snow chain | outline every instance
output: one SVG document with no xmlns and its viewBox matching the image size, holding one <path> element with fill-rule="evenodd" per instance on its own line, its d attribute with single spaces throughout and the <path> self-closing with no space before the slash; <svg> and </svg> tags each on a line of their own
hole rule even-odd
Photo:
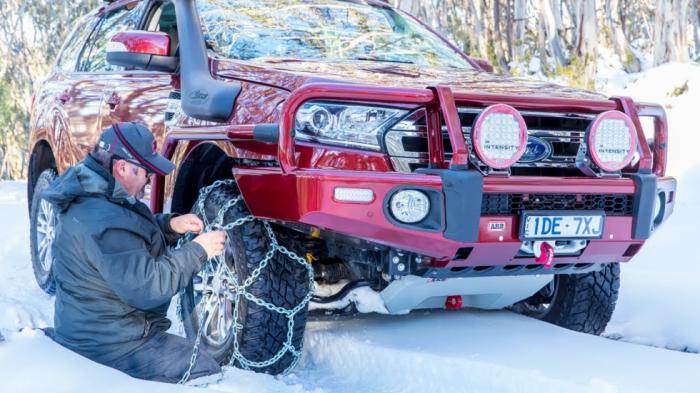
<svg viewBox="0 0 700 393">
<path fill-rule="evenodd" d="M 268 222 L 261 220 L 271 244 L 271 248 L 260 262 L 258 266 L 243 283 L 239 283 L 237 275 L 229 269 L 225 262 L 225 255 L 218 256 L 204 263 L 201 269 L 214 274 L 213 260 L 217 262 L 217 272 L 222 272 L 226 277 L 229 283 L 229 291 L 232 292 L 234 306 L 232 331 L 233 337 L 233 353 L 228 366 L 233 366 L 234 361 L 238 361 L 241 368 L 248 370 L 252 368 L 263 368 L 274 364 L 278 361 L 288 352 L 294 357 L 293 361 L 282 374 L 286 374 L 295 367 L 301 357 L 301 346 L 298 350 L 293 344 L 294 320 L 295 315 L 306 307 L 313 295 L 314 281 L 313 267 L 304 259 L 278 243 L 277 239 Z M 265 361 L 257 362 L 249 360 L 240 353 L 238 336 L 242 329 L 242 325 L 238 324 L 239 303 L 242 297 L 269 310 L 286 316 L 288 323 L 287 339 L 281 349 L 272 357 Z M 255 296 L 247 291 L 277 251 L 306 268 L 309 280 L 309 290 L 305 298 L 294 308 L 288 309 L 269 303 Z M 244 224 L 258 219 L 251 215 L 226 224 L 223 223 L 226 212 L 242 200 L 240 196 L 227 201 L 219 211 L 214 221 L 209 223 L 205 213 L 204 204 L 206 199 L 213 190 L 222 186 L 234 186 L 234 179 L 216 181 L 211 185 L 201 189 L 196 204 L 196 212 L 204 221 L 204 232 L 215 230 L 227 231 Z M 197 359 L 204 326 L 205 302 L 204 290 L 199 305 L 198 328 L 194 346 L 188 369 L 178 383 L 183 384 L 188 381 Z M 185 323 L 182 312 L 181 297 L 185 295 L 182 289 L 177 299 L 177 313 L 181 321 Z M 192 233 L 180 238 L 175 248 L 179 248 L 185 243 L 193 238 Z"/>
</svg>

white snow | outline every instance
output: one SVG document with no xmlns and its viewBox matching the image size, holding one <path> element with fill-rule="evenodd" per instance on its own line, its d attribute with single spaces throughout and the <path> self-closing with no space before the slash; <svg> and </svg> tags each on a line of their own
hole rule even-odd
<svg viewBox="0 0 700 393">
<path fill-rule="evenodd" d="M 34 279 L 29 250 L 29 234 L 28 215 L 26 195 L 26 182 L 2 182 L 0 188 L 0 334 L 5 335 L 10 332 L 17 331 L 24 327 L 44 327 L 53 325 L 53 309 L 51 298 L 44 293 L 37 285 Z"/>
<path fill-rule="evenodd" d="M 614 66 L 597 81 L 611 95 L 628 95 L 640 100 L 665 104 L 670 118 L 669 173 L 680 180 L 675 213 L 629 264 L 623 265 L 621 295 L 606 338 L 580 334 L 505 311 L 420 311 L 402 316 L 369 314 L 351 318 L 329 318 L 308 323 L 303 359 L 291 375 L 278 378 L 235 369 L 226 369 L 223 380 L 208 386 L 209 390 L 228 392 L 354 392 L 359 391 L 404 392 L 700 392 L 700 354 L 665 349 L 700 351 L 700 284 L 700 258 L 695 248 L 700 210 L 695 201 L 700 200 L 700 134 L 694 129 L 700 100 L 700 69 L 697 65 L 668 64 L 632 76 L 614 72 Z M 52 325 L 53 301 L 38 288 L 33 277 L 29 253 L 25 182 L 0 182 L 0 332 L 7 340 L 0 343 L 0 392 L 107 392 L 203 390 L 137 380 L 76 355 L 49 340 L 38 328 Z M 668 94 L 688 81 L 688 91 L 677 98 Z M 367 303 L 372 297 L 358 291 L 357 300 Z"/>
<path fill-rule="evenodd" d="M 700 351 L 700 315 L 697 311 L 700 303 L 700 287 L 697 282 L 700 275 L 700 256 L 696 248 L 700 217 L 700 156 L 700 133 L 697 128 L 698 104 L 700 100 L 700 67 L 696 64 L 669 63 L 635 75 L 626 76 L 629 85 L 623 91 L 617 87 L 625 82 L 618 80 L 606 85 L 609 95 L 624 95 L 633 97 L 639 101 L 654 102 L 665 106 L 669 120 L 669 166 L 667 174 L 679 180 L 676 206 L 673 216 L 659 229 L 630 263 L 622 266 L 622 279 L 620 300 L 606 334 L 627 341 L 696 352 Z M 688 82 L 687 92 L 677 97 L 672 97 L 672 91 Z"/>
<path fill-rule="evenodd" d="M 367 287 L 360 287 L 349 291 L 347 295 L 336 301 L 321 304 L 317 303 L 310 303 L 309 310 L 326 310 L 343 309 L 352 303 L 359 313 L 370 313 L 389 314 L 380 295 L 376 292 Z M 344 285 L 348 284 L 348 280 L 343 280 L 337 284 L 327 285 L 316 285 L 314 292 L 316 296 L 330 296 L 336 293 L 342 289 Z"/>
</svg>

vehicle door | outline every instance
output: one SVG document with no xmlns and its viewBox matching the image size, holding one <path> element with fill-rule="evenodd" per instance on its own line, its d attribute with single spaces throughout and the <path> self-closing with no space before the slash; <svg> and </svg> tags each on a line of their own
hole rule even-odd
<svg viewBox="0 0 700 393">
<path fill-rule="evenodd" d="M 59 172 L 64 170 L 78 161 L 84 156 L 84 152 L 75 141 L 75 135 L 83 135 L 87 132 L 92 132 L 96 126 L 95 122 L 99 119 L 99 111 L 102 95 L 99 90 L 92 95 L 93 100 L 84 100 L 91 94 L 78 89 L 86 89 L 83 75 L 77 71 L 80 57 L 84 50 L 92 32 L 99 19 L 99 15 L 91 14 L 78 21 L 59 54 L 55 66 L 43 84 L 40 95 L 36 97 L 37 119 L 37 127 L 45 129 L 47 133 L 46 137 L 51 141 L 55 151 Z"/>
<path fill-rule="evenodd" d="M 102 123 L 104 127 L 117 122 L 135 122 L 143 124 L 153 132 L 159 147 L 161 148 L 165 133 L 165 115 L 171 93 L 174 89 L 176 82 L 173 74 L 167 72 L 126 69 L 122 67 L 109 66 L 114 70 L 104 80 L 106 88 Z M 177 33 L 174 8 L 172 3 L 155 2 L 144 8 L 144 15 L 139 26 L 133 30 L 166 31 L 171 37 L 171 54 L 177 49 Z M 98 45 L 102 59 L 106 58 L 106 47 L 113 35 L 122 30 L 104 30 L 99 39 Z"/>
</svg>

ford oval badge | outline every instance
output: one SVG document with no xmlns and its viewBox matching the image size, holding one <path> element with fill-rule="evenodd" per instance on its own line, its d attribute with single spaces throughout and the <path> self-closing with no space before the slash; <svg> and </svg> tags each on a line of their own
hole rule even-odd
<svg viewBox="0 0 700 393">
<path fill-rule="evenodd" d="M 542 160 L 550 156 L 552 152 L 552 148 L 550 143 L 542 139 L 536 137 L 530 136 L 528 139 L 526 150 L 519 162 L 529 163 Z"/>
</svg>

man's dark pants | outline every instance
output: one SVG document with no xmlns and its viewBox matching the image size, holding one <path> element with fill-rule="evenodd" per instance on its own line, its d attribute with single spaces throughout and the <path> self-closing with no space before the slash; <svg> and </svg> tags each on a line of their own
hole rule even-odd
<svg viewBox="0 0 700 393">
<path fill-rule="evenodd" d="M 107 365 L 122 371 L 131 376 L 136 378 L 173 383 L 178 383 L 188 368 L 193 350 L 193 343 L 182 337 L 166 333 L 158 333 L 133 352 Z M 190 375 L 190 380 L 218 373 L 221 369 L 217 361 L 202 348 L 198 353 L 197 359 Z"/>
<path fill-rule="evenodd" d="M 111 362 L 104 362 L 103 364 L 121 371 L 133 377 L 148 380 L 172 383 L 178 383 L 189 367 L 190 360 L 193 352 L 193 343 L 182 337 L 160 332 L 154 335 L 135 350 Z M 200 348 L 195 365 L 191 372 L 189 380 L 219 373 L 221 369 L 218 363 L 205 349 Z M 53 329 L 45 329 L 46 335 L 53 336 Z"/>
</svg>

